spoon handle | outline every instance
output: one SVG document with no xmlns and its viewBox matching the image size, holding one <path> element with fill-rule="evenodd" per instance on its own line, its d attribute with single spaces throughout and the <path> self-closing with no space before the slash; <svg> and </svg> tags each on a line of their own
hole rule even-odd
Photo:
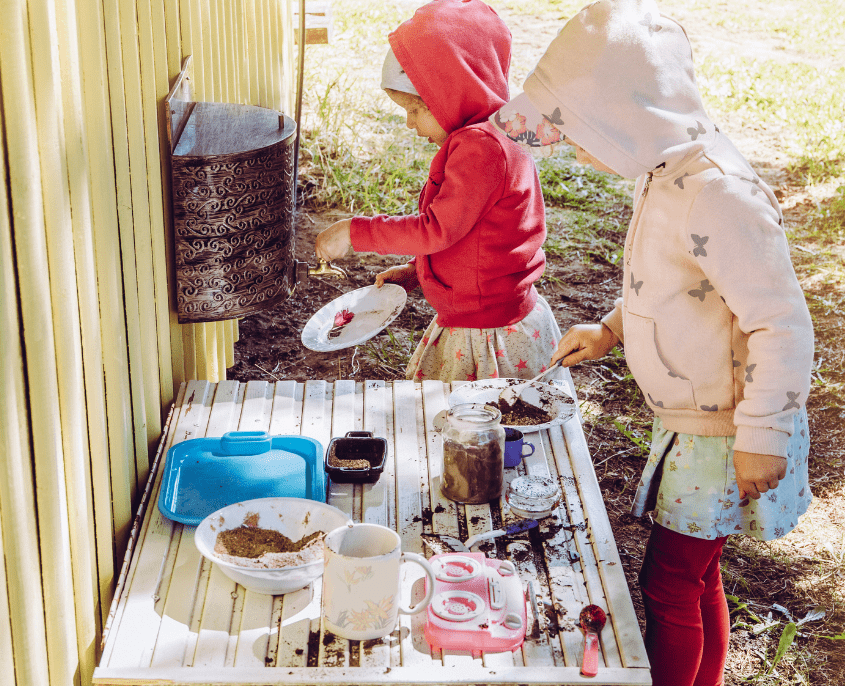
<svg viewBox="0 0 845 686">
<path fill-rule="evenodd" d="M 587 631 L 585 637 L 585 641 L 583 657 L 582 661 L 581 674 L 585 676 L 596 676 L 598 669 L 598 636 L 595 632 Z"/>
</svg>

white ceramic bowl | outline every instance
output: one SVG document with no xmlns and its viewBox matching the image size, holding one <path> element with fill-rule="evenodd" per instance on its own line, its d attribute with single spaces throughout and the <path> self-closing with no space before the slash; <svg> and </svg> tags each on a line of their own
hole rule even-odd
<svg viewBox="0 0 845 686">
<path fill-rule="evenodd" d="M 267 569 L 243 567 L 221 559 L 213 552 L 217 536 L 220 531 L 239 528 L 249 516 L 251 525 L 280 532 L 294 542 L 318 530 L 327 533 L 350 522 L 350 518 L 341 510 L 321 502 L 293 497 L 269 497 L 239 502 L 222 508 L 207 516 L 197 527 L 194 538 L 196 546 L 202 555 L 216 564 L 224 574 L 249 590 L 264 594 L 279 595 L 295 591 L 306 587 L 323 573 L 324 563 L 323 559 L 301 566 Z"/>
</svg>

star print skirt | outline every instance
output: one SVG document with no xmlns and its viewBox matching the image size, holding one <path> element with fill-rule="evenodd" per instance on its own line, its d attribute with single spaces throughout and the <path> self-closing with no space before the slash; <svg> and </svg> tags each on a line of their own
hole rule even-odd
<svg viewBox="0 0 845 686">
<path fill-rule="evenodd" d="M 787 447 L 787 473 L 776 489 L 764 493 L 758 500 L 739 498 L 733 461 L 733 437 L 712 437 L 681 434 L 665 430 L 659 418 L 654 420 L 650 454 L 634 498 L 632 514 L 639 516 L 656 509 L 655 522 L 671 530 L 698 538 L 711 539 L 732 534 L 744 534 L 763 540 L 779 539 L 796 527 L 799 518 L 807 509 L 812 499 L 808 478 L 809 439 L 806 411 L 803 407 L 795 416 L 795 429 Z"/>
<path fill-rule="evenodd" d="M 561 332 L 545 299 L 540 296 L 533 310 L 522 320 L 506 327 L 485 329 L 443 328 L 437 325 L 436 318 L 429 324 L 406 369 L 406 378 L 416 380 L 440 380 L 445 382 L 497 378 L 533 378 L 546 368 L 561 336 Z M 551 378 L 559 378 L 560 368 L 550 374 Z"/>
</svg>

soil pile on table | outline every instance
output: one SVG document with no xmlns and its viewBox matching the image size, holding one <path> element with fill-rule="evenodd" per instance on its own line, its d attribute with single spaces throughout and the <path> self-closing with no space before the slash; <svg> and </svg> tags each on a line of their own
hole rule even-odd
<svg viewBox="0 0 845 686">
<path fill-rule="evenodd" d="M 501 424 L 508 426 L 516 426 L 537 425 L 547 423 L 553 419 L 552 414 L 541 408 L 526 402 L 521 398 L 517 398 L 515 402 L 512 404 L 503 399 L 488 404 L 495 406 L 501 413 Z"/>
<path fill-rule="evenodd" d="M 215 541 L 214 552 L 222 560 L 242 567 L 255 568 L 279 568 L 299 566 L 320 560 L 324 557 L 322 541 L 326 532 L 318 531 L 307 535 L 298 541 L 294 541 L 277 531 L 249 526 L 241 526 L 237 528 L 219 532 Z"/>
</svg>

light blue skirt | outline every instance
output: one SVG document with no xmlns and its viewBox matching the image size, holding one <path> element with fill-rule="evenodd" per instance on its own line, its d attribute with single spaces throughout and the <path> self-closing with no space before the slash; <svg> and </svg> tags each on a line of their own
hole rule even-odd
<svg viewBox="0 0 845 686">
<path fill-rule="evenodd" d="M 682 434 L 665 430 L 659 417 L 654 420 L 650 454 L 634 498 L 632 513 L 638 517 L 652 510 L 656 511 L 655 521 L 666 528 L 698 538 L 711 539 L 732 534 L 745 534 L 763 540 L 772 540 L 784 536 L 797 526 L 799 517 L 806 511 L 812 499 L 808 476 L 809 437 L 806 411 L 803 407 L 795 417 L 795 429 L 788 443 L 787 474 L 776 488 L 765 493 L 757 500 L 746 498 L 740 501 L 733 461 L 733 446 L 735 437 L 711 437 Z"/>
</svg>

